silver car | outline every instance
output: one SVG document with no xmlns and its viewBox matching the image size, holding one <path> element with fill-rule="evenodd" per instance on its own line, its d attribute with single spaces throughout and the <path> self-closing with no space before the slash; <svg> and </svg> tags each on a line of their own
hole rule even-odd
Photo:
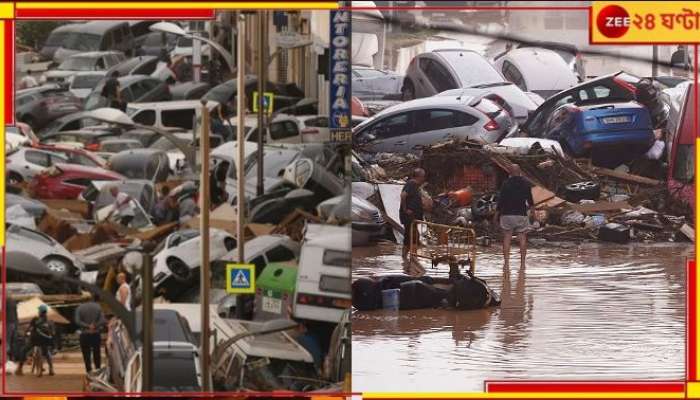
<svg viewBox="0 0 700 400">
<path fill-rule="evenodd" d="M 45 263 L 48 269 L 55 273 L 71 276 L 78 276 L 85 268 L 84 264 L 59 243 L 49 236 L 41 232 L 23 227 L 18 225 L 7 223 L 6 228 L 7 250 L 31 249 L 31 253 Z"/>
<path fill-rule="evenodd" d="M 517 125 L 509 113 L 495 102 L 484 97 L 459 94 L 454 96 L 438 96 L 410 101 L 385 109 L 356 127 L 353 132 L 354 148 L 360 151 L 371 153 L 418 153 L 422 147 L 450 139 L 468 139 L 490 143 L 496 142 L 518 130 Z"/>
<path fill-rule="evenodd" d="M 419 54 L 410 62 L 402 88 L 402 96 L 404 100 L 426 97 L 452 89 L 467 88 L 486 89 L 504 99 L 512 109 L 514 116 L 519 123 L 525 122 L 529 111 L 534 111 L 543 100 L 540 96 L 529 92 L 525 93 L 513 83 L 507 81 L 489 61 L 481 55 L 473 51 L 464 49 L 445 49 Z"/>
<path fill-rule="evenodd" d="M 9 184 L 17 184 L 23 182 L 28 182 L 32 180 L 36 174 L 49 167 L 57 163 L 70 163 L 70 161 L 63 155 L 43 150 L 23 147 L 12 153 L 6 156 L 6 166 L 8 173 Z"/>
</svg>

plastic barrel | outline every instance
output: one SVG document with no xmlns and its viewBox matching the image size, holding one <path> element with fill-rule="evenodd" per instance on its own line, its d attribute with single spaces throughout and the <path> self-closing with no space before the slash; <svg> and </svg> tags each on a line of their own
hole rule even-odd
<svg viewBox="0 0 700 400">
<path fill-rule="evenodd" d="M 382 291 L 382 304 L 384 309 L 395 310 L 399 310 L 399 297 L 400 289 L 387 289 Z"/>
</svg>

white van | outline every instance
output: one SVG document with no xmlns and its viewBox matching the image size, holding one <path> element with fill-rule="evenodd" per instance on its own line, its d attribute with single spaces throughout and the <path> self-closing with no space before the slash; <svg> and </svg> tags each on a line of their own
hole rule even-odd
<svg viewBox="0 0 700 400">
<path fill-rule="evenodd" d="M 349 226 L 344 227 L 332 225 L 308 224 L 305 229 L 305 235 L 300 254 L 293 310 L 293 314 L 296 318 L 336 323 L 340 322 L 344 312 L 351 307 L 351 298 L 350 270 L 351 262 L 351 230 Z"/>
<path fill-rule="evenodd" d="M 181 100 L 179 101 L 145 102 L 141 103 L 129 103 L 127 107 L 126 112 L 131 118 L 136 123 L 149 126 L 153 126 L 157 128 L 180 128 L 191 132 L 195 124 L 195 120 L 200 120 L 201 116 L 202 104 L 200 100 Z M 214 101 L 208 101 L 206 105 L 209 111 L 213 110 L 219 103 Z"/>
</svg>

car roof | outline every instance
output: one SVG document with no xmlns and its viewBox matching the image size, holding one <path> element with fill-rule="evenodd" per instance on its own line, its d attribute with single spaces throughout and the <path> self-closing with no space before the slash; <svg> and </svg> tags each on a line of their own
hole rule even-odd
<svg viewBox="0 0 700 400">
<path fill-rule="evenodd" d="M 92 51 L 88 52 L 83 52 L 74 54 L 69 56 L 68 58 L 94 58 L 101 57 L 105 55 L 116 54 L 120 54 L 123 52 L 117 51 Z"/>
<path fill-rule="evenodd" d="M 579 49 L 575 45 L 567 43 L 563 43 L 550 41 L 530 41 L 526 42 L 521 42 L 516 48 L 540 47 L 555 50 L 565 51 L 573 53 L 578 53 Z"/>
<path fill-rule="evenodd" d="M 349 227 L 341 226 L 318 224 L 307 224 L 304 235 L 304 246 L 309 245 L 344 251 L 345 250 L 350 251 L 351 249 L 350 239 L 351 231 Z"/>
<path fill-rule="evenodd" d="M 552 50 L 534 47 L 526 47 L 513 50 L 506 54 L 500 61 L 507 61 L 515 65 L 523 75 L 529 90 L 536 90 L 543 88 L 561 87 L 561 85 L 567 85 L 571 87 L 578 85 L 578 80 L 573 72 L 562 58 L 557 53 Z"/>
<path fill-rule="evenodd" d="M 185 327 L 186 320 L 179 315 L 176 311 L 167 309 L 153 309 L 154 328 L 153 333 L 153 342 L 177 342 L 192 343 L 193 337 L 187 334 L 190 327 Z M 137 311 L 138 317 L 136 320 L 136 330 L 140 338 L 141 326 L 141 313 Z"/>
<path fill-rule="evenodd" d="M 109 176 L 121 180 L 126 179 L 124 176 L 116 172 L 97 167 L 91 166 L 85 166 L 76 164 L 58 163 L 53 165 L 65 172 L 82 173 L 90 175 L 96 175 Z"/>
<path fill-rule="evenodd" d="M 181 109 L 192 108 L 196 107 L 201 106 L 201 100 L 175 100 L 173 101 L 147 102 L 129 103 L 128 107 L 136 110 L 145 109 Z M 216 107 L 219 103 L 215 101 L 209 100 L 207 104 L 208 109 L 211 110 Z"/>
<path fill-rule="evenodd" d="M 434 96 L 416 99 L 400 103 L 386 108 L 369 119 L 373 119 L 376 117 L 394 113 L 436 107 L 440 107 L 455 108 L 468 106 L 475 97 L 468 95 L 458 95 L 454 96 Z"/>
<path fill-rule="evenodd" d="M 238 141 L 229 141 L 215 148 L 211 151 L 211 155 L 227 159 L 232 159 L 237 158 L 237 151 L 238 147 L 237 145 Z M 245 158 L 256 151 L 258 147 L 257 143 L 250 142 L 246 141 L 244 144 L 244 148 Z"/>
<path fill-rule="evenodd" d="M 123 24 L 127 24 L 126 21 L 116 20 L 113 21 L 109 20 L 104 21 L 92 21 L 84 23 L 76 24 L 72 24 L 67 27 L 64 31 L 71 31 L 83 33 L 96 34 L 102 34 L 107 31 L 113 28 Z"/>
</svg>

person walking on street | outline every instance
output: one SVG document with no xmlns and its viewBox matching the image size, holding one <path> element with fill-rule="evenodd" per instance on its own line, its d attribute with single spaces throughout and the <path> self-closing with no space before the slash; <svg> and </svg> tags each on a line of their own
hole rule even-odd
<svg viewBox="0 0 700 400">
<path fill-rule="evenodd" d="M 79 342 L 87 374 L 92 371 L 92 361 L 94 360 L 95 369 L 101 369 L 101 356 L 100 352 L 101 338 L 100 332 L 106 324 L 105 318 L 101 308 L 97 301 L 96 295 L 92 301 L 81 304 L 75 311 L 75 322 L 80 330 Z"/>
<path fill-rule="evenodd" d="M 413 171 L 412 176 L 404 186 L 401 193 L 400 200 L 400 221 L 404 227 L 404 236 L 402 256 L 405 260 L 409 251 L 411 236 L 418 236 L 417 230 L 413 224 L 413 221 L 423 219 L 423 207 L 421 191 L 421 187 L 425 182 L 426 171 L 421 168 L 417 168 Z"/>
<path fill-rule="evenodd" d="M 534 202 L 530 184 L 522 175 L 522 170 L 516 165 L 511 172 L 511 176 L 505 180 L 501 188 L 497 205 L 497 210 L 494 216 L 494 221 L 499 221 L 503 234 L 504 270 L 509 271 L 509 260 L 512 234 L 516 233 L 518 236 L 521 258 L 521 268 L 525 268 L 525 263 L 527 247 L 527 239 L 526 234 L 529 228 L 529 216 L 534 212 Z"/>
<path fill-rule="evenodd" d="M 126 273 L 120 272 L 117 276 L 117 281 L 119 285 L 117 293 L 117 297 L 119 302 L 129 311 L 131 311 L 131 290 L 130 286 L 127 281 Z"/>
<path fill-rule="evenodd" d="M 8 296 L 6 298 L 4 311 L 6 316 L 7 348 L 8 359 L 16 362 L 19 357 L 17 357 L 17 332 L 18 326 L 17 303 L 15 300 Z"/>
<path fill-rule="evenodd" d="M 23 366 L 28 354 L 32 352 L 35 347 L 39 347 L 42 357 L 47 361 L 49 368 L 49 375 L 55 375 L 51 356 L 50 348 L 54 342 L 55 328 L 52 322 L 48 320 L 48 306 L 42 303 L 38 308 L 38 316 L 33 318 L 30 323 L 29 329 L 30 335 L 30 342 L 24 356 L 20 362 L 17 370 L 16 375 L 23 375 Z M 39 377 L 43 376 L 43 364 L 39 368 Z"/>
</svg>

